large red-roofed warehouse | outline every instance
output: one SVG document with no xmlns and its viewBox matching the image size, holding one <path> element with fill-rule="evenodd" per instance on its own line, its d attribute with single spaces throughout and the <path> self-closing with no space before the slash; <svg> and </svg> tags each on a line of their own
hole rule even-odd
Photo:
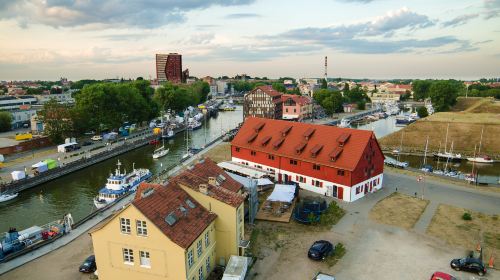
<svg viewBox="0 0 500 280">
<path fill-rule="evenodd" d="M 374 133 L 371 131 L 342 128 L 331 126 L 292 122 L 252 117 L 248 117 L 235 137 L 231 144 L 231 151 L 232 161 L 273 172 L 277 181 L 282 182 L 297 182 L 301 188 L 347 201 L 354 201 L 369 193 L 374 192 L 382 187 L 384 157 Z"/>
</svg>

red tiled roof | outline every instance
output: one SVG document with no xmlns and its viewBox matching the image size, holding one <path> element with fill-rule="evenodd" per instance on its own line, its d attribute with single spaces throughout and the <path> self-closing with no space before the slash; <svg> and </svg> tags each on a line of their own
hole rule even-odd
<svg viewBox="0 0 500 280">
<path fill-rule="evenodd" d="M 311 124 L 259 118 L 253 117 L 248 117 L 231 143 L 233 146 L 240 147 L 272 154 L 301 160 L 348 170 L 354 170 L 362 158 L 363 151 L 368 144 L 371 137 L 375 137 L 372 131 L 343 128 L 332 126 Z M 272 139 L 281 139 L 282 135 L 281 131 L 286 127 L 292 125 L 293 127 L 284 138 L 283 142 L 278 144 L 278 140 L 271 145 L 261 146 L 261 140 L 271 135 Z M 348 133 L 350 135 L 342 147 L 342 152 L 333 162 L 329 154 L 341 145 L 336 139 L 344 139 Z M 266 123 L 254 141 L 249 144 L 246 140 L 249 135 L 255 133 L 254 126 L 261 121 Z M 302 153 L 298 154 L 296 149 L 305 140 L 307 145 Z M 316 130 L 307 141 L 304 134 L 312 128 Z M 313 152 L 317 152 L 315 157 Z"/>
<path fill-rule="evenodd" d="M 206 158 L 202 161 L 201 161 L 194 165 L 194 167 L 185 171 L 193 174 L 204 179 L 208 180 L 208 177 L 216 177 L 220 175 L 224 176 L 225 180 L 220 184 L 221 187 L 235 193 L 239 191 L 243 188 L 243 185 L 238 182 L 231 177 L 221 168 L 212 160 L 210 158 Z"/>
<path fill-rule="evenodd" d="M 134 199 L 139 199 L 146 196 L 157 189 L 162 187 L 162 185 L 143 182 L 143 183 L 140 184 L 135 194 Z"/>
<path fill-rule="evenodd" d="M 258 89 L 262 90 L 262 91 L 270 96 L 274 97 L 277 96 L 281 96 L 282 94 L 282 93 L 277 91 L 272 88 L 272 86 L 268 85 L 263 85 L 255 88 L 254 91 Z"/>
<path fill-rule="evenodd" d="M 154 187 L 154 191 L 149 195 L 141 198 L 136 199 L 131 203 L 134 206 L 166 235 L 171 240 L 182 248 L 187 249 L 217 217 L 217 215 L 208 211 L 178 186 L 174 183 L 170 183 L 166 186 L 158 186 Z M 171 226 L 164 220 L 172 212 L 176 217 L 176 222 Z M 196 206 L 192 209 L 186 202 L 187 198 Z M 187 211 L 181 211 L 181 206 Z"/>
<path fill-rule="evenodd" d="M 282 97 L 281 96 L 283 102 L 290 98 L 300 105 L 304 105 L 312 103 L 310 98 L 306 96 L 302 96 L 293 94 L 283 94 Z"/>
</svg>

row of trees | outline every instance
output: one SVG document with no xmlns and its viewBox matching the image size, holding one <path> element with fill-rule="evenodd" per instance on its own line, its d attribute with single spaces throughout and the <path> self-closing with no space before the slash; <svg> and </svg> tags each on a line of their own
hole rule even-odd
<svg viewBox="0 0 500 280">
<path fill-rule="evenodd" d="M 360 87 L 356 87 L 352 89 L 348 88 L 350 87 L 346 83 L 342 92 L 337 90 L 325 89 L 324 88 L 319 90 L 314 93 L 314 100 L 319 104 L 325 109 L 326 113 L 330 114 L 343 112 L 343 103 L 354 103 L 358 105 L 358 109 L 364 109 L 366 103 L 369 99 L 365 90 Z"/>
<path fill-rule="evenodd" d="M 430 98 L 436 111 L 446 111 L 450 109 L 456 102 L 457 97 L 464 94 L 465 88 L 462 82 L 454 80 L 417 80 L 412 83 L 412 87 L 414 94 L 413 96 L 415 100 L 422 100 L 426 98 Z"/>
<path fill-rule="evenodd" d="M 74 107 L 59 103 L 55 100 L 46 103 L 38 115 L 45 124 L 46 133 L 54 143 L 60 143 L 67 137 L 80 135 L 85 132 L 90 131 L 99 132 L 119 128 L 124 122 L 137 123 L 147 121 L 157 116 L 161 110 L 172 109 L 177 111 L 182 110 L 191 105 L 196 105 L 205 101 L 210 89 L 207 83 L 197 82 L 191 85 L 173 85 L 168 83 L 155 90 L 150 87 L 149 81 L 139 79 L 135 81 L 119 83 L 91 83 L 84 86 L 81 91 L 75 94 L 75 103 Z"/>
<path fill-rule="evenodd" d="M 4 112 L 0 112 L 0 132 L 3 132 L 8 131 L 11 129 L 12 125 L 12 115 L 8 112 L 2 111 Z"/>
</svg>

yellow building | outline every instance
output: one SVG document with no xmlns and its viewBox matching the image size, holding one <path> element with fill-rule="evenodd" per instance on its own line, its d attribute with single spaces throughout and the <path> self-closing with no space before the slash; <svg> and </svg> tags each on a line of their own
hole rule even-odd
<svg viewBox="0 0 500 280">
<path fill-rule="evenodd" d="M 210 159 L 206 159 L 178 175 L 170 179 L 168 185 L 141 184 L 132 203 L 119 212 L 100 228 L 91 233 L 96 261 L 99 273 L 99 279 L 110 280 L 171 279 L 204 280 L 217 264 L 227 264 L 231 255 L 243 255 L 245 246 L 248 242 L 243 241 L 244 231 L 244 197 L 241 185 L 229 176 Z"/>
<path fill-rule="evenodd" d="M 211 159 L 207 158 L 170 180 L 170 182 L 175 182 L 199 203 L 218 216 L 215 222 L 216 238 L 217 242 L 216 249 L 216 255 L 217 263 L 221 265 L 227 264 L 231 255 L 243 256 L 245 247 L 249 244 L 244 240 L 244 205 L 243 186 L 232 178 Z"/>
</svg>

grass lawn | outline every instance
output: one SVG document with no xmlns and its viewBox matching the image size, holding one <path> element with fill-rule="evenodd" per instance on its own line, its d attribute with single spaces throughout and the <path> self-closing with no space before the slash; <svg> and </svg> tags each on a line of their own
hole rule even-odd
<svg viewBox="0 0 500 280">
<path fill-rule="evenodd" d="M 395 192 L 377 203 L 372 209 L 369 215 L 371 219 L 379 223 L 400 227 L 406 229 L 411 229 L 421 216 L 429 202 L 428 200 L 424 200 L 396 192 Z"/>
<path fill-rule="evenodd" d="M 487 262 L 492 253 L 497 259 L 500 255 L 500 223 L 498 215 L 488 215 L 453 206 L 440 204 L 427 230 L 428 234 L 435 236 L 444 240 L 449 244 L 463 247 L 468 250 L 474 250 L 480 241 L 483 249 L 483 261 Z M 470 213 L 472 220 L 464 220 L 462 217 L 465 212 Z"/>
<path fill-rule="evenodd" d="M 217 163 L 224 161 L 230 161 L 231 159 L 230 144 L 230 142 L 223 142 L 209 150 L 204 156 L 210 158 Z"/>
</svg>

